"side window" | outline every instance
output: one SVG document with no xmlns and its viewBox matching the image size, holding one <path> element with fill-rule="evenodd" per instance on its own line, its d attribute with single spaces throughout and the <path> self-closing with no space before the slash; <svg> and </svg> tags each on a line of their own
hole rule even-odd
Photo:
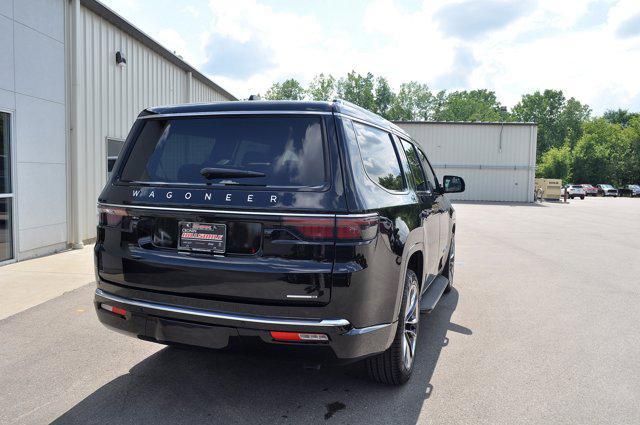
<svg viewBox="0 0 640 425">
<path fill-rule="evenodd" d="M 410 172 L 413 177 L 415 183 L 415 187 L 417 191 L 428 191 L 427 187 L 425 183 L 425 177 L 421 167 L 419 158 L 417 152 L 411 143 L 401 139 L 401 143 L 407 159 Z"/>
<path fill-rule="evenodd" d="M 418 149 L 420 160 L 427 179 L 430 190 L 435 190 L 437 187 L 437 180 L 429 163 L 425 155 L 422 151 Z"/>
<path fill-rule="evenodd" d="M 353 122 L 364 167 L 369 178 L 382 187 L 394 191 L 403 191 L 405 188 L 405 184 L 398 159 L 390 134 L 382 130 L 355 122 Z"/>
</svg>

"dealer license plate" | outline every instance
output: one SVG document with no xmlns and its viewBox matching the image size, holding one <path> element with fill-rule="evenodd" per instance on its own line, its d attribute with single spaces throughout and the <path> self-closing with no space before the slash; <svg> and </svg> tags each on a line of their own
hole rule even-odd
<svg viewBox="0 0 640 425">
<path fill-rule="evenodd" d="M 180 222 L 180 236 L 178 246 L 178 250 L 197 251 L 216 253 L 224 253 L 226 246 L 226 225 L 222 224 L 208 223 Z"/>
</svg>

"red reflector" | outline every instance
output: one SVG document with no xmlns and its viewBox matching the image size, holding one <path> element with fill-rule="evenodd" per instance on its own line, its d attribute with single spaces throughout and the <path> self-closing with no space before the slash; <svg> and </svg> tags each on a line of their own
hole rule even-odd
<svg viewBox="0 0 640 425">
<path fill-rule="evenodd" d="M 106 304 L 103 303 L 99 306 L 101 306 L 101 308 L 121 316 L 126 316 L 127 311 L 124 309 Z"/>
<path fill-rule="evenodd" d="M 283 341 L 301 341 L 305 342 L 310 341 L 328 341 L 329 339 L 326 334 L 314 333 L 283 332 L 275 331 L 271 331 L 270 333 L 272 337 L 276 340 Z"/>
</svg>

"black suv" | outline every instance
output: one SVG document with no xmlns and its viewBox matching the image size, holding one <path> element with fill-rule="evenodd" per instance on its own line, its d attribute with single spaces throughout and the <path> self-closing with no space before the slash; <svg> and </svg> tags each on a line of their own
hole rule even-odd
<svg viewBox="0 0 640 425">
<path fill-rule="evenodd" d="M 446 175 L 440 185 L 421 147 L 398 127 L 376 115 L 347 102 L 282 102 L 248 101 L 161 107 L 144 110 L 135 122 L 109 181 L 98 199 L 99 220 L 95 250 L 96 277 L 95 308 L 102 324 L 142 339 L 168 344 L 186 344 L 215 348 L 254 345 L 292 352 L 317 353 L 342 361 L 365 359 L 372 379 L 397 385 L 408 380 L 412 370 L 420 313 L 433 309 L 443 293 L 451 288 L 454 265 L 455 212 L 444 193 L 464 191 L 463 179 Z"/>
</svg>

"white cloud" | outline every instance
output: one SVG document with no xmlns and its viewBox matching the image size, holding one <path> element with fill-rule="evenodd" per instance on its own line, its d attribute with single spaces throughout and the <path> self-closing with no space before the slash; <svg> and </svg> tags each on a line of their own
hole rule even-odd
<svg viewBox="0 0 640 425">
<path fill-rule="evenodd" d="M 640 65 L 640 35 L 636 36 L 633 18 L 640 15 L 640 0 L 541 0 L 530 2 L 523 8 L 519 0 L 455 0 L 425 0 L 420 4 L 407 4 L 399 0 L 374 0 L 364 3 L 341 2 L 335 4 L 329 14 L 317 3 L 288 10 L 265 4 L 258 0 L 209 0 L 207 9 L 193 0 L 183 2 L 181 19 L 171 24 L 170 8 L 141 8 L 142 0 L 104 0 L 122 14 L 120 7 L 129 8 L 125 14 L 137 25 L 139 20 L 153 27 L 144 29 L 172 50 L 176 51 L 224 87 L 243 98 L 253 93 L 264 93 L 273 82 L 293 77 L 305 83 L 321 72 L 342 76 L 353 69 L 387 77 L 394 87 L 405 81 L 416 80 L 425 82 L 435 89 L 486 88 L 496 91 L 500 100 L 511 107 L 523 93 L 549 88 L 562 89 L 565 93 L 591 105 L 597 113 L 612 107 L 628 107 L 640 109 L 640 80 L 636 75 Z M 456 8 L 468 12 L 475 7 L 477 12 L 468 14 L 471 19 L 461 27 L 456 20 L 467 17 Z M 620 28 L 625 25 L 627 37 L 620 37 Z"/>
</svg>

